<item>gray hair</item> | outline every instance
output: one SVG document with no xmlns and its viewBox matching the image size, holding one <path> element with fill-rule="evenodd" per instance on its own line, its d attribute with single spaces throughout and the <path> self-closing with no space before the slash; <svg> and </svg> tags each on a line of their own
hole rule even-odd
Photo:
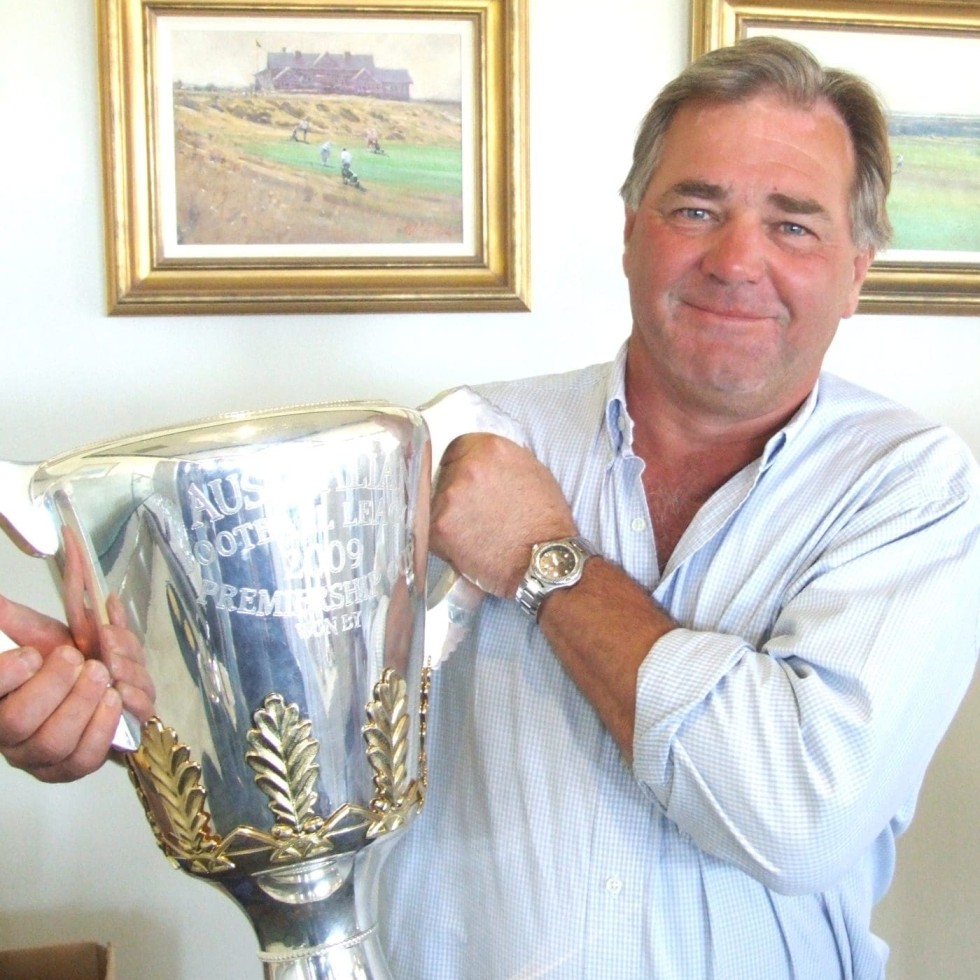
<svg viewBox="0 0 980 980">
<path fill-rule="evenodd" d="M 637 210 L 659 161 L 667 130 L 676 113 L 684 104 L 698 99 L 708 102 L 744 102 L 765 91 L 778 93 L 791 105 L 809 109 L 822 99 L 834 106 L 848 128 L 855 154 L 855 176 L 850 192 L 851 234 L 858 248 L 884 249 L 893 234 L 886 208 L 892 168 L 886 118 L 879 99 L 868 82 L 853 73 L 839 69 L 823 68 L 805 47 L 781 38 L 760 36 L 741 40 L 733 46 L 712 50 L 695 61 L 663 89 L 644 118 L 634 148 L 633 163 L 620 192 L 628 208 Z"/>
</svg>

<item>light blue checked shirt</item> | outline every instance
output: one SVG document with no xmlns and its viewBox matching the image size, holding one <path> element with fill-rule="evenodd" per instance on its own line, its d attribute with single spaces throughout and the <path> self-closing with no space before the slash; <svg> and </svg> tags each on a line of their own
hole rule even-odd
<svg viewBox="0 0 980 980">
<path fill-rule="evenodd" d="M 882 978 L 888 947 L 870 932 L 871 910 L 892 879 L 896 837 L 909 822 L 924 770 L 970 682 L 980 643 L 980 473 L 961 441 L 896 405 L 829 375 L 754 462 L 715 493 L 694 519 L 661 576 L 623 391 L 624 351 L 614 363 L 555 377 L 486 387 L 481 392 L 525 425 L 531 447 L 561 481 L 583 535 L 645 587 L 683 626 L 655 643 L 640 670 L 632 769 L 558 662 L 537 627 L 511 602 L 487 600 L 471 645 L 440 668 L 435 677 L 429 738 L 430 786 L 426 807 L 390 857 L 384 885 L 386 944 L 398 980 L 572 980 L 825 980 Z"/>
</svg>

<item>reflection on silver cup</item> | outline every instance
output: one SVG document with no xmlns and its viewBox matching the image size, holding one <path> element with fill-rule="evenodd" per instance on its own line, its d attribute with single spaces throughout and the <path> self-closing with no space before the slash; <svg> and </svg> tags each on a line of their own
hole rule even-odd
<svg viewBox="0 0 980 980">
<path fill-rule="evenodd" d="M 109 592 L 121 596 L 129 626 L 143 644 L 157 693 L 155 717 L 141 729 L 139 748 L 126 756 L 132 778 L 160 846 L 176 866 L 223 889 L 246 912 L 258 936 L 266 978 L 385 978 L 389 975 L 376 934 L 378 873 L 388 848 L 422 805 L 426 783 L 425 732 L 428 675 L 423 646 L 430 456 L 427 428 L 417 412 L 381 404 L 353 403 L 227 417 L 110 442 L 48 461 L 29 473 L 30 500 L 67 537 L 48 549 L 37 543 L 37 529 L 13 535 L 62 559 L 69 538 L 76 540 L 86 563 L 89 600 L 97 607 Z"/>
</svg>

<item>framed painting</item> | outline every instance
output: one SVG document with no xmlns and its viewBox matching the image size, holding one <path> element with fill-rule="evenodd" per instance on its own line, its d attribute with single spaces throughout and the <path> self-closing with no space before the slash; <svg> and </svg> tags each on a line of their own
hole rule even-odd
<svg viewBox="0 0 980 980">
<path fill-rule="evenodd" d="M 522 310 L 528 309 L 527 0 L 430 0 L 409 4 L 386 0 L 98 0 L 107 283 L 109 314 L 297 313 Z"/>
<path fill-rule="evenodd" d="M 777 34 L 805 44 L 822 63 L 851 70 L 865 77 L 882 97 L 888 116 L 894 171 L 888 210 L 896 233 L 889 248 L 875 258 L 866 280 L 859 309 L 866 313 L 980 314 L 980 87 L 976 82 L 976 66 L 980 59 L 980 2 L 974 0 L 722 0 L 692 0 L 692 57 L 756 34 Z"/>
</svg>

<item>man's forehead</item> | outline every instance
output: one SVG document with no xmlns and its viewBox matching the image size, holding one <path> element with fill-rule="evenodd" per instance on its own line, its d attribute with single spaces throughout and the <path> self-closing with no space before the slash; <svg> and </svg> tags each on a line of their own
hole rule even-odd
<svg viewBox="0 0 980 980">
<path fill-rule="evenodd" d="M 837 175 L 846 179 L 846 174 L 840 171 L 840 164 L 855 164 L 855 154 L 850 132 L 836 108 L 824 99 L 810 107 L 797 105 L 770 93 L 743 102 L 693 101 L 680 107 L 668 126 L 652 177 L 659 171 L 672 170 L 678 165 L 687 172 L 669 175 L 668 180 L 691 180 L 724 185 L 731 176 L 732 164 L 756 166 L 785 161 L 789 167 L 799 166 L 802 172 L 808 170 L 811 162 L 820 167 L 832 167 Z"/>
</svg>

